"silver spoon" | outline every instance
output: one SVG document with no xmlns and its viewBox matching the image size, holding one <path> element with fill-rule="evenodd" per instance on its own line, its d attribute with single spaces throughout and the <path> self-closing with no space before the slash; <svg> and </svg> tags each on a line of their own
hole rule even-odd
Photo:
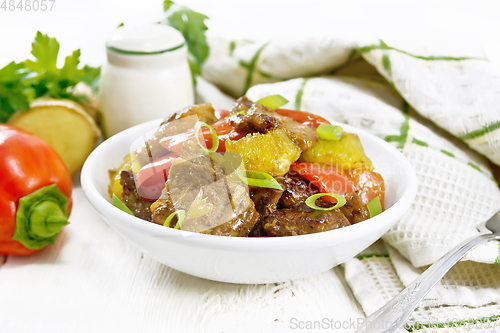
<svg viewBox="0 0 500 333">
<path fill-rule="evenodd" d="M 486 228 L 492 232 L 492 234 L 485 234 L 468 239 L 459 244 L 436 262 L 389 302 L 367 318 L 365 320 L 363 324 L 355 333 L 367 332 L 378 333 L 389 333 L 398 332 L 412 312 L 435 285 L 458 261 L 470 251 L 480 245 L 488 241 L 500 239 L 500 212 L 498 212 L 486 222 Z"/>
</svg>

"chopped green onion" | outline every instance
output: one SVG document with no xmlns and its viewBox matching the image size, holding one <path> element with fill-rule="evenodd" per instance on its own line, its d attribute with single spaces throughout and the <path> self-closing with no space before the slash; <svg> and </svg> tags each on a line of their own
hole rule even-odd
<svg viewBox="0 0 500 333">
<path fill-rule="evenodd" d="M 130 209 L 114 194 L 113 195 L 112 200 L 112 204 L 119 209 L 133 216 L 135 216 L 134 215 Z"/>
<path fill-rule="evenodd" d="M 177 210 L 179 211 L 175 211 L 168 216 L 163 225 L 163 226 L 168 227 L 169 227 L 172 220 L 176 215 L 178 216 L 178 220 L 174 228 L 175 229 L 180 229 L 185 220 L 185 215 L 186 215 L 184 210 Z"/>
<path fill-rule="evenodd" d="M 345 197 L 339 194 L 333 193 L 317 193 L 307 198 L 305 202 L 307 206 L 313 209 L 318 210 L 329 211 L 334 209 L 338 209 L 346 204 L 346 200 Z M 320 207 L 316 205 L 315 201 L 319 198 L 325 196 L 329 196 L 334 198 L 338 201 L 337 202 L 334 206 L 327 208 Z"/>
<path fill-rule="evenodd" d="M 366 205 L 369 212 L 369 214 L 370 218 L 375 216 L 381 213 L 382 212 L 382 208 L 379 196 L 377 196 L 369 202 Z"/>
<path fill-rule="evenodd" d="M 253 186 L 266 188 L 270 188 L 282 190 L 281 186 L 276 180 L 273 176 L 267 173 L 257 171 L 241 170 L 236 171 L 242 181 L 248 185 Z"/>
<path fill-rule="evenodd" d="M 321 124 L 317 127 L 316 131 L 319 136 L 320 139 L 328 140 L 333 141 L 337 141 L 341 139 L 345 133 L 342 127 L 341 126 L 326 124 Z"/>
<path fill-rule="evenodd" d="M 196 139 L 201 148 L 208 153 L 212 153 L 217 151 L 219 144 L 218 136 L 214 128 L 204 122 L 198 121 L 195 125 L 194 129 L 195 133 Z M 207 148 L 202 145 L 199 138 L 199 132 L 202 127 L 207 127 L 210 129 L 212 137 L 212 148 L 210 149 Z"/>
<path fill-rule="evenodd" d="M 289 101 L 282 96 L 277 94 L 276 95 L 272 95 L 262 98 L 255 102 L 255 104 L 261 104 L 261 105 L 275 109 L 277 109 L 284 105 L 288 103 Z"/>
</svg>

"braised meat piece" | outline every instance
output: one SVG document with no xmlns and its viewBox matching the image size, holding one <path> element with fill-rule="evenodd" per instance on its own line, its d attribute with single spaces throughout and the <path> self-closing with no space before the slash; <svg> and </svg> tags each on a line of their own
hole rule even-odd
<svg viewBox="0 0 500 333">
<path fill-rule="evenodd" d="M 354 192 L 346 196 L 346 203 L 343 207 L 339 208 L 352 225 L 368 219 L 369 217 L 369 213 L 366 207 L 363 203 L 360 197 L 357 193 Z"/>
<path fill-rule="evenodd" d="M 299 178 L 294 176 L 284 176 L 284 183 L 286 188 L 281 197 L 279 201 L 279 206 L 288 208 L 299 205 L 304 203 L 307 198 L 312 195 L 319 193 L 319 189 L 314 185 L 308 181 Z"/>
<path fill-rule="evenodd" d="M 283 128 L 292 141 L 299 146 L 302 151 L 308 150 L 319 138 L 319 137 L 315 129 L 297 122 L 291 118 L 287 117 L 280 116 L 276 113 L 280 118 L 283 122 Z"/>
<path fill-rule="evenodd" d="M 172 115 L 163 122 L 161 124 L 159 128 L 152 136 L 136 149 L 135 154 L 140 164 L 143 165 L 150 163 L 162 156 L 163 156 L 168 152 L 159 143 L 162 138 L 178 134 L 193 128 L 198 120 L 211 124 L 217 121 L 213 108 L 210 103 L 195 105 L 180 110 Z"/>
<path fill-rule="evenodd" d="M 267 236 L 262 226 L 264 219 L 259 219 L 257 223 L 254 226 L 248 236 L 249 237 L 263 237 Z"/>
<path fill-rule="evenodd" d="M 299 209 L 309 208 L 303 204 L 310 195 L 319 193 L 318 188 L 306 180 L 303 180 L 297 177 L 290 177 L 288 174 L 283 177 L 275 178 L 285 191 L 283 191 L 261 188 L 255 188 L 249 187 L 251 196 L 261 217 L 259 221 L 249 236 L 266 236 L 266 232 L 263 228 L 263 223 L 267 216 L 278 209 L 294 207 Z M 332 205 L 319 199 L 317 203 L 321 206 L 329 207 Z M 272 199 L 278 199 L 278 203 L 276 205 L 271 198 L 273 193 L 277 194 Z M 282 194 L 278 197 L 278 192 Z"/>
<path fill-rule="evenodd" d="M 167 181 L 165 189 L 163 189 L 160 198 L 153 203 L 150 207 L 150 209 L 152 216 L 152 222 L 163 225 L 168 217 L 174 212 L 175 212 L 175 208 L 173 204 L 172 199 L 169 193 L 169 186 Z M 174 228 L 177 222 L 177 216 L 174 216 L 170 223 L 169 227 Z"/>
<path fill-rule="evenodd" d="M 162 123 L 162 125 L 183 118 L 191 116 L 197 116 L 198 120 L 209 124 L 215 123 L 218 119 L 215 115 L 215 110 L 209 102 L 204 104 L 199 104 L 187 107 L 180 110 L 174 113 Z"/>
<path fill-rule="evenodd" d="M 257 211 L 261 217 L 266 217 L 277 209 L 277 205 L 283 193 L 284 185 L 282 185 L 283 189 L 282 190 L 252 186 L 249 186 L 250 197 L 254 203 Z M 284 184 L 284 177 L 277 177 L 276 179 L 280 184 Z"/>
<path fill-rule="evenodd" d="M 303 205 L 306 199 L 310 196 L 319 193 L 319 189 L 314 185 L 308 181 L 292 176 L 284 176 L 286 189 L 285 190 L 279 201 L 278 208 L 289 208 Z M 365 220 L 369 218 L 369 213 L 366 207 L 357 193 L 354 192 L 346 196 L 346 204 L 340 208 L 341 211 L 352 225 Z M 333 204 L 320 199 L 316 201 L 317 205 L 324 208 L 331 207 Z"/>
<path fill-rule="evenodd" d="M 262 226 L 267 235 L 275 237 L 301 235 L 327 231 L 344 227 L 350 225 L 350 223 L 340 210 L 322 211 L 310 210 L 306 205 L 299 208 L 290 208 L 277 210 L 269 215 L 263 222 Z"/>
<path fill-rule="evenodd" d="M 253 103 L 253 102 L 246 97 L 247 96 L 242 96 L 235 101 L 234 106 L 231 112 L 232 113 L 238 112 L 241 111 L 245 111 L 249 110 Z"/>
<path fill-rule="evenodd" d="M 199 157 L 187 160 L 181 159 L 174 161 L 169 171 L 169 176 L 164 189 L 160 197 L 151 207 L 153 221 L 158 224 L 163 224 L 166 218 L 177 209 L 186 211 L 197 196 L 200 188 L 214 183 L 214 177 L 220 179 L 224 176 L 219 173 L 216 174 L 209 161 L 203 161 L 204 157 Z M 174 206 L 173 198 L 183 204 L 178 207 Z"/>
<path fill-rule="evenodd" d="M 262 222 L 266 217 L 277 209 L 277 204 L 281 197 L 286 186 L 284 185 L 285 181 L 284 177 L 277 177 L 276 179 L 283 189 L 282 190 L 267 188 L 253 186 L 249 186 L 249 190 L 250 196 L 255 205 L 256 210 L 259 214 L 259 221 L 256 223 L 249 236 L 253 237 L 258 236 L 265 236 L 265 233 L 262 227 Z"/>
<path fill-rule="evenodd" d="M 221 168 L 215 165 L 213 160 L 207 155 L 200 154 L 198 157 L 194 157 L 198 148 L 197 144 L 185 143 L 192 150 L 189 154 L 183 149 L 183 157 L 174 160 L 169 171 L 169 177 L 161 196 L 151 207 L 153 222 L 163 224 L 165 220 L 172 212 L 182 210 L 186 211 L 186 218 L 180 229 L 195 232 L 215 235 L 232 236 L 247 236 L 258 220 L 259 216 L 250 197 L 246 186 L 234 172 L 228 176 L 224 175 Z M 185 159 L 188 155 L 191 159 Z M 171 226 L 175 225 L 172 221 Z"/>
<path fill-rule="evenodd" d="M 237 129 L 248 132 L 259 132 L 264 134 L 271 130 L 275 129 L 282 125 L 281 121 L 272 115 L 273 110 L 259 104 L 255 104 L 246 113 L 233 116 L 232 120 L 233 124 Z"/>
<path fill-rule="evenodd" d="M 152 220 L 150 208 L 152 202 L 145 200 L 138 194 L 135 181 L 134 176 L 132 172 L 127 170 L 122 170 L 120 173 L 120 184 L 122 185 L 123 189 L 121 197 L 122 202 L 130 209 L 135 216 L 146 220 L 151 222 Z"/>
<path fill-rule="evenodd" d="M 316 140 L 320 139 L 314 128 L 301 124 L 291 118 L 280 115 L 272 109 L 259 104 L 253 104 L 249 110 L 243 114 L 237 114 L 231 119 L 233 124 L 237 129 L 248 132 L 255 132 L 266 133 L 271 130 L 278 128 L 282 129 L 297 146 L 303 151 L 309 149 Z"/>
<path fill-rule="evenodd" d="M 206 234 L 223 236 L 242 237 L 247 237 L 253 229 L 259 218 L 259 216 L 255 209 L 251 200 L 250 199 L 248 207 L 237 216 L 225 223 L 220 224 L 210 229 L 200 232 Z"/>
</svg>

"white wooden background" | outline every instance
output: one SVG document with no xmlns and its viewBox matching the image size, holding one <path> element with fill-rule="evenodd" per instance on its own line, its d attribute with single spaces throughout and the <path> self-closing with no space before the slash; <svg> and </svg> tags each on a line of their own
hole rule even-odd
<svg viewBox="0 0 500 333">
<path fill-rule="evenodd" d="M 297 327 L 309 321 L 321 321 L 324 331 L 342 323 L 346 331 L 352 331 L 348 324 L 363 314 L 345 282 L 340 267 L 303 280 L 271 285 L 231 285 L 198 279 L 162 266 L 133 248 L 108 227 L 86 200 L 76 180 L 74 192 L 74 209 L 68 226 L 54 246 L 39 254 L 28 258 L 9 257 L 0 268 L 0 332 L 275 332 L 302 331 Z M 210 16 L 210 33 L 234 38 L 265 39 L 286 35 L 311 34 L 317 31 L 334 31 L 349 34 L 372 34 L 384 39 L 409 39 L 421 42 L 463 43 L 483 49 L 490 60 L 500 65 L 500 44 L 498 40 L 500 4 L 496 1 L 375 1 L 367 0 L 343 2 L 311 0 L 305 1 L 282 1 L 181 0 L 177 1 Z M 0 68 L 12 60 L 22 61 L 29 55 L 31 41 L 38 30 L 58 38 L 63 56 L 81 47 L 83 64 L 100 65 L 104 60 L 104 42 L 114 27 L 121 23 L 132 24 L 158 21 L 162 15 L 161 0 L 86 0 L 56 0 L 52 12 L 0 11 Z"/>
</svg>

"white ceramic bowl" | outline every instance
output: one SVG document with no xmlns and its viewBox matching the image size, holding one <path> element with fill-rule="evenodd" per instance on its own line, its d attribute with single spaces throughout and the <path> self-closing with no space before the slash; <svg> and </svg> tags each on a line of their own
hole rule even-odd
<svg viewBox="0 0 500 333">
<path fill-rule="evenodd" d="M 416 175 L 411 165 L 401 153 L 383 140 L 356 128 L 341 124 L 346 131 L 356 133 L 360 138 L 366 153 L 371 159 L 377 172 L 381 173 L 386 183 L 385 211 L 380 215 L 360 223 L 340 229 L 314 234 L 287 237 L 267 238 L 237 238 L 198 234 L 165 227 L 145 221 L 130 215 L 114 207 L 111 203 L 107 190 L 109 181 L 108 170 L 120 166 L 124 156 L 129 153 L 132 143 L 144 133 L 157 129 L 162 120 L 155 120 L 128 129 L 112 137 L 97 147 L 87 160 L 81 173 L 81 183 L 86 196 L 90 202 L 107 222 L 113 228 L 138 249 L 164 264 L 188 274 L 212 280 L 234 283 L 271 283 L 301 278 L 328 270 L 353 257 L 373 243 L 389 230 L 408 209 L 415 197 L 417 185 Z"/>
</svg>

